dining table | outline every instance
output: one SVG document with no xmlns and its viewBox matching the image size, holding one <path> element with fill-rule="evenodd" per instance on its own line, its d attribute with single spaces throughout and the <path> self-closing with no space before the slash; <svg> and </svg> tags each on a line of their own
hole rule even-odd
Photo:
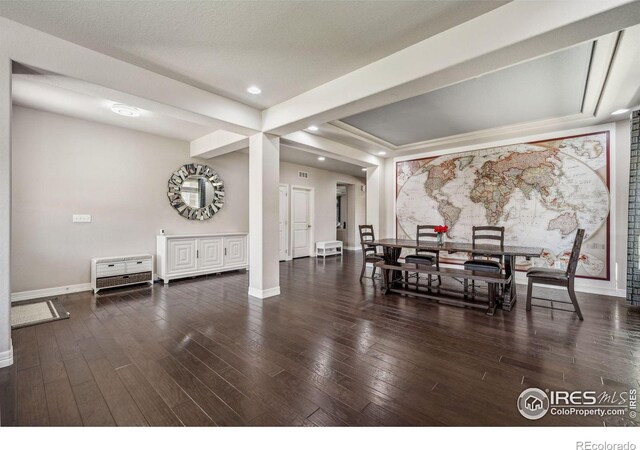
<svg viewBox="0 0 640 450">
<path fill-rule="evenodd" d="M 446 241 L 440 244 L 435 241 L 408 239 L 385 238 L 372 241 L 369 245 L 382 247 L 385 263 L 397 265 L 403 249 L 423 250 L 432 252 L 463 253 L 489 257 L 503 257 L 505 274 L 509 279 L 505 286 L 501 306 L 503 310 L 509 311 L 514 307 L 517 297 L 515 278 L 515 257 L 523 257 L 529 259 L 542 256 L 543 248 L 522 246 L 485 244 L 474 244 L 467 242 Z M 397 276 L 392 276 L 392 280 L 397 280 Z"/>
</svg>

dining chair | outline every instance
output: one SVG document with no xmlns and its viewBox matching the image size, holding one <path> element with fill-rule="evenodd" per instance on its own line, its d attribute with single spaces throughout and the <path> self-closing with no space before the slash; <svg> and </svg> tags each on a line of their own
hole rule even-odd
<svg viewBox="0 0 640 450">
<path fill-rule="evenodd" d="M 418 265 L 435 266 L 439 270 L 439 250 L 426 250 L 417 248 L 414 254 L 405 256 L 405 262 Z M 435 225 L 417 225 L 416 238 L 416 243 L 418 246 L 422 242 L 437 242 L 437 235 L 434 230 Z M 409 271 L 405 271 L 405 282 L 408 283 Z M 428 284 L 431 285 L 432 281 L 432 277 L 430 273 L 428 276 Z M 416 287 L 419 282 L 419 273 L 416 273 Z M 441 284 L 441 278 L 438 274 L 438 283 Z"/>
<path fill-rule="evenodd" d="M 553 308 L 553 302 L 560 303 L 572 304 L 575 312 L 580 320 L 584 320 L 576 296 L 574 286 L 575 274 L 582 244 L 584 238 L 585 230 L 580 228 L 576 234 L 568 264 L 566 270 L 540 267 L 532 267 L 527 271 L 528 287 L 526 305 L 526 310 L 530 312 L 532 304 L 532 299 L 548 301 L 552 303 L 551 307 L 539 305 L 534 306 L 547 308 L 564 311 L 569 311 L 563 309 Z M 570 298 L 571 302 L 558 301 L 549 299 L 532 296 L 534 283 L 540 284 L 566 287 Z"/>
<path fill-rule="evenodd" d="M 377 251 L 377 247 L 371 244 L 371 242 L 375 241 L 375 235 L 373 225 L 359 225 L 360 238 L 362 249 L 363 259 L 361 272 L 359 280 L 361 281 L 365 273 L 367 263 L 374 263 L 371 278 L 375 278 L 376 268 L 375 263 L 384 260 L 384 254 Z"/>
<path fill-rule="evenodd" d="M 467 270 L 501 273 L 503 269 L 504 259 L 504 255 L 488 255 L 481 253 L 471 253 L 471 259 L 464 263 L 464 269 Z M 472 242 L 473 246 L 484 244 L 500 245 L 501 249 L 504 245 L 504 227 L 488 226 L 474 226 L 472 229 Z M 468 280 L 464 279 L 464 291 L 468 292 Z M 475 288 L 475 281 L 472 280 L 472 292 Z"/>
</svg>

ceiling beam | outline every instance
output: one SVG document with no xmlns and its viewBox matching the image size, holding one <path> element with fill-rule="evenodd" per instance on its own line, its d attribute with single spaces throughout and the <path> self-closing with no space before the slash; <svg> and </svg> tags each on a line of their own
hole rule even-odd
<svg viewBox="0 0 640 450">
<path fill-rule="evenodd" d="M 190 157 L 197 158 L 207 159 L 249 147 L 249 137 L 224 130 L 218 130 L 214 132 L 194 140 L 190 144 Z"/>
<path fill-rule="evenodd" d="M 246 135 L 254 134 L 261 129 L 261 114 L 259 110 L 238 102 L 183 83 L 131 64 L 33 29 L 0 16 L 0 54 L 5 54 L 12 60 L 25 65 L 84 81 L 127 94 L 178 108 L 216 120 L 227 130 Z"/>
<path fill-rule="evenodd" d="M 543 7 L 537 2 L 512 2 L 485 14 L 331 81 L 263 111 L 263 131 L 283 135 L 310 125 L 337 120 L 364 111 L 428 92 L 548 54 L 640 23 L 640 3 L 627 0 L 609 0 L 595 2 L 575 1 L 545 2 Z"/>
<path fill-rule="evenodd" d="M 366 152 L 329 139 L 302 131 L 298 131 L 281 137 L 281 142 L 287 145 L 305 150 L 310 150 L 317 154 L 330 157 L 333 159 L 364 167 L 372 167 L 381 165 L 382 161 L 381 159 Z"/>
</svg>

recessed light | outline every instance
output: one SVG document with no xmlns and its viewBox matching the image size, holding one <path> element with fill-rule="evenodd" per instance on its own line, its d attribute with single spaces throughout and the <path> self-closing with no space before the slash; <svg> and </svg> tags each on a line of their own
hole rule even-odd
<svg viewBox="0 0 640 450">
<path fill-rule="evenodd" d="M 251 94 L 255 94 L 253 95 L 261 94 L 261 92 L 262 92 L 260 88 L 256 86 L 251 86 L 246 90 Z"/>
<path fill-rule="evenodd" d="M 361 170 L 366 172 L 367 170 L 367 168 L 362 168 Z"/>
<path fill-rule="evenodd" d="M 612 115 L 616 115 L 625 113 L 629 111 L 629 109 L 620 109 L 611 113 Z"/>
<path fill-rule="evenodd" d="M 319 128 L 317 127 L 318 126 L 312 125 L 308 127 L 307 126 L 307 130 L 312 131 L 318 131 Z"/>
<path fill-rule="evenodd" d="M 380 151 L 376 154 L 383 156 L 381 155 L 386 155 L 386 151 Z"/>
<path fill-rule="evenodd" d="M 131 117 L 136 117 L 140 116 L 140 110 L 134 107 L 122 104 L 115 104 L 111 106 L 111 111 L 122 116 Z"/>
<path fill-rule="evenodd" d="M 321 156 L 320 155 L 317 159 L 319 160 L 317 161 L 324 161 L 325 159 L 325 157 Z"/>
</svg>

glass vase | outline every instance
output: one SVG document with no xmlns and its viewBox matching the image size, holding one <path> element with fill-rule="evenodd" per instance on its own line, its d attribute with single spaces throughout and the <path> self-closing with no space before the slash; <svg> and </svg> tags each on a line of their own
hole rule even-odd
<svg viewBox="0 0 640 450">
<path fill-rule="evenodd" d="M 444 243 L 444 233 L 437 233 L 437 244 L 439 245 L 443 245 Z"/>
</svg>

